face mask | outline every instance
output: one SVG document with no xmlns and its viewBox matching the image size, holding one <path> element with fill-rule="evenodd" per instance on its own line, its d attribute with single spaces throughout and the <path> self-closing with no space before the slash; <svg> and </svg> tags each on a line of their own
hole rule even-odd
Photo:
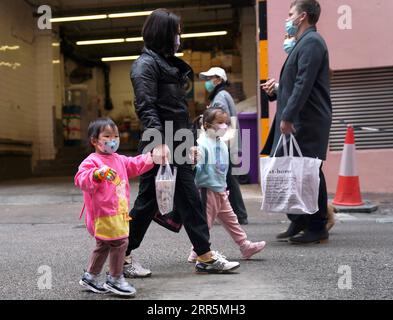
<svg viewBox="0 0 393 320">
<path fill-rule="evenodd" d="M 112 154 L 118 150 L 119 146 L 119 139 L 113 139 L 113 140 L 102 142 L 99 143 L 100 149 L 103 152 L 107 154 Z"/>
<path fill-rule="evenodd" d="M 285 39 L 283 45 L 284 50 L 288 55 L 291 52 L 296 43 L 296 39 L 295 38 L 291 38 L 289 39 Z"/>
<path fill-rule="evenodd" d="M 210 80 L 205 82 L 205 87 L 208 92 L 212 92 L 214 90 L 215 86 L 212 81 L 213 80 Z"/>
<path fill-rule="evenodd" d="M 219 138 L 220 137 L 224 136 L 226 132 L 228 127 L 227 124 L 223 123 L 222 124 L 218 124 L 214 125 L 214 129 L 216 130 L 216 134 Z"/>
<path fill-rule="evenodd" d="M 293 37 L 294 36 L 298 33 L 299 29 L 299 26 L 296 26 L 294 23 L 294 21 L 298 19 L 298 17 L 294 19 L 292 19 L 286 22 L 285 26 L 286 32 L 289 36 Z"/>
<path fill-rule="evenodd" d="M 177 34 L 175 38 L 175 45 L 174 50 L 175 48 L 175 53 L 177 52 L 180 46 L 180 35 Z"/>
</svg>

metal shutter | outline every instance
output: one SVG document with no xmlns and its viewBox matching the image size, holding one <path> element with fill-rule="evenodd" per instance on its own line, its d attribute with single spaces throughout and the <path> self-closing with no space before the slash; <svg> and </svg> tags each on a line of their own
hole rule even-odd
<svg viewBox="0 0 393 320">
<path fill-rule="evenodd" d="M 393 148 L 393 67 L 352 70 L 335 71 L 331 83 L 331 96 L 333 108 L 333 119 L 330 137 L 330 151 L 336 151 L 342 150 L 346 131 L 346 123 L 354 124 L 355 130 L 355 140 L 357 149 L 387 149 Z M 368 127 L 381 129 L 376 131 L 369 131 L 360 129 L 360 127 Z"/>
</svg>

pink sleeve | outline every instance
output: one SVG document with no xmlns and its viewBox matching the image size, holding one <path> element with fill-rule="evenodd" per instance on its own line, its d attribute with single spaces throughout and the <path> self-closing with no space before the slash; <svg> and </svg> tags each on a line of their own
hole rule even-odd
<svg viewBox="0 0 393 320">
<path fill-rule="evenodd" d="M 94 171 L 98 169 L 97 165 L 96 164 L 92 159 L 88 158 L 87 157 L 80 165 L 77 174 L 75 175 L 74 182 L 77 187 L 78 187 L 82 190 L 91 193 L 93 193 L 98 186 L 100 182 L 95 181 L 93 177 L 93 175 Z"/>
<path fill-rule="evenodd" d="M 154 167 L 154 163 L 150 152 L 145 154 L 144 154 L 133 157 L 130 157 L 122 156 L 123 160 L 126 161 L 126 166 L 127 170 L 128 178 L 139 176 L 146 172 L 150 170 Z"/>
</svg>

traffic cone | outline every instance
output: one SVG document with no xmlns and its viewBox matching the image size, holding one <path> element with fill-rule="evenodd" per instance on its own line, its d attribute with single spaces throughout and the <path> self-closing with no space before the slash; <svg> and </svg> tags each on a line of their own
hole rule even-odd
<svg viewBox="0 0 393 320">
<path fill-rule="evenodd" d="M 335 205 L 344 206 L 362 206 L 364 203 L 361 196 L 360 189 L 359 177 L 357 172 L 356 159 L 356 150 L 355 145 L 354 130 L 352 126 L 348 125 L 340 167 L 339 177 L 338 182 L 336 194 L 334 199 L 332 203 Z"/>
</svg>

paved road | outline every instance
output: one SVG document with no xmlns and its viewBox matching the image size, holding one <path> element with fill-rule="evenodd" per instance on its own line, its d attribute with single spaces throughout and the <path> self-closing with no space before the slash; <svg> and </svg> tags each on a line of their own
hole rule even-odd
<svg viewBox="0 0 393 320">
<path fill-rule="evenodd" d="M 285 217 L 280 215 L 262 215 L 259 210 L 258 189 L 248 186 L 243 186 L 250 223 L 244 228 L 251 240 L 267 240 L 268 247 L 252 261 L 242 261 L 237 273 L 232 275 L 196 275 L 193 271 L 193 265 L 186 262 L 190 245 L 183 229 L 178 235 L 152 224 L 140 249 L 135 252 L 141 262 L 153 270 L 152 278 L 131 280 L 138 290 L 137 299 L 182 299 L 193 300 L 216 299 L 242 299 L 246 300 L 263 299 L 393 299 L 393 219 L 393 209 L 386 196 L 382 196 L 383 210 L 375 214 L 339 215 L 340 220 L 332 231 L 329 243 L 323 245 L 297 246 L 275 241 L 274 236 L 288 226 Z M 24 183 L 0 184 L 0 250 L 1 254 L 0 275 L 0 299 L 117 299 L 113 296 L 92 294 L 79 287 L 78 281 L 95 242 L 88 235 L 82 223 L 78 218 L 81 206 L 79 194 L 66 179 L 38 181 L 32 180 Z M 235 260 L 240 258 L 240 252 L 220 225 L 215 225 L 211 237 L 212 247 L 220 250 L 230 259 Z M 339 289 L 338 283 L 343 274 L 338 273 L 340 266 L 349 266 L 351 271 L 352 289 Z M 38 284 L 43 273 L 49 275 L 48 270 L 44 269 L 39 273 L 40 266 L 49 266 L 52 278 L 52 288 L 40 290 Z M 343 267 L 347 276 L 349 271 Z"/>
</svg>

